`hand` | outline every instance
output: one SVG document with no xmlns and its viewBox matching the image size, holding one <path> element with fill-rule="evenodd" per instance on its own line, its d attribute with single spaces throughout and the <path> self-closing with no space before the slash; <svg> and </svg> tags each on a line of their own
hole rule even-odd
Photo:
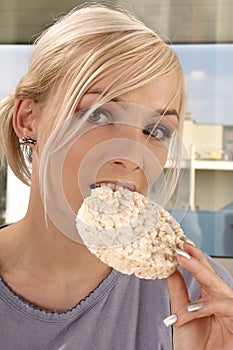
<svg viewBox="0 0 233 350">
<path fill-rule="evenodd" d="M 191 349 L 204 350 L 233 350 L 233 290 L 225 284 L 215 272 L 200 249 L 185 242 L 184 246 L 185 256 L 183 256 L 183 251 L 178 251 L 177 258 L 179 265 L 190 272 L 201 286 L 201 293 L 200 298 L 193 303 L 190 303 L 186 286 L 183 278 L 179 271 L 177 271 L 167 279 L 167 284 L 170 297 L 172 315 L 168 318 L 167 325 L 173 325 L 173 340 L 174 350 L 187 350 Z"/>
</svg>

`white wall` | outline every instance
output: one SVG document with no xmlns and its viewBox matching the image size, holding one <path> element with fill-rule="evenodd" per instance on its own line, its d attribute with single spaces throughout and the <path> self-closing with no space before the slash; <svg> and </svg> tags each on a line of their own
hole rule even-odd
<svg viewBox="0 0 233 350">
<path fill-rule="evenodd" d="M 25 214 L 27 209 L 29 194 L 29 187 L 25 185 L 20 181 L 17 178 L 13 173 L 9 167 L 8 166 L 7 178 L 7 182 L 6 205 L 6 223 L 12 223 L 17 221 L 22 218 Z"/>
</svg>

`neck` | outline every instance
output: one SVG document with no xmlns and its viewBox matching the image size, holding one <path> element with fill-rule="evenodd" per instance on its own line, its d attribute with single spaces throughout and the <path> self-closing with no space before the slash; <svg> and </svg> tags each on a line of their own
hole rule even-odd
<svg viewBox="0 0 233 350">
<path fill-rule="evenodd" d="M 48 310 L 66 311 L 71 308 L 93 291 L 109 273 L 111 269 L 90 253 L 86 247 L 73 241 L 59 233 L 38 228 L 36 222 L 34 226 L 27 216 L 23 220 L 6 228 L 2 229 L 0 241 L 0 274 L 13 290 L 31 303 Z"/>
<path fill-rule="evenodd" d="M 110 269 L 97 258 L 83 245 L 72 240 L 60 232 L 50 221 L 46 219 L 42 202 L 38 200 L 38 196 L 33 198 L 37 198 L 36 203 L 30 198 L 28 210 L 24 219 L 8 227 L 10 232 L 9 239 L 11 237 L 14 244 L 11 244 L 12 248 L 16 252 L 12 252 L 11 257 L 12 263 L 14 259 L 16 266 L 22 265 L 24 271 L 28 270 L 39 271 L 42 273 L 49 273 L 58 278 L 70 280 L 71 276 L 75 276 L 79 279 L 88 276 L 104 276 L 109 273 Z"/>
<path fill-rule="evenodd" d="M 80 278 L 81 276 L 94 275 L 106 270 L 106 266 L 87 249 L 83 244 L 77 243 L 58 231 L 54 227 L 51 223 L 41 225 L 41 221 L 38 226 L 38 222 L 32 224 L 31 220 L 28 222 L 27 216 L 21 223 L 21 227 L 24 229 L 23 242 L 26 238 L 27 246 L 28 259 L 34 261 L 34 265 L 36 264 L 40 267 L 44 267 L 45 271 L 49 270 L 52 272 L 56 272 L 56 275 L 66 276 L 69 280 L 71 274 L 75 274 Z"/>
<path fill-rule="evenodd" d="M 72 307 L 79 301 L 84 298 L 99 285 L 99 284 L 109 273 L 111 269 L 92 254 L 89 251 L 85 246 L 72 240 L 60 232 L 50 221 L 46 222 L 44 210 L 40 196 L 34 194 L 30 199 L 27 214 L 22 220 L 3 229 L 0 236 L 0 274 L 11 287 L 19 294 L 27 300 L 32 303 L 43 308 L 63 311 Z"/>
</svg>

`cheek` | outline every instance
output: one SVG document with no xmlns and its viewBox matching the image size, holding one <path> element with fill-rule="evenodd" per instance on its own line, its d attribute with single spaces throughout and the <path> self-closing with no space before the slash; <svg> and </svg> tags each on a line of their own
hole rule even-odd
<svg viewBox="0 0 233 350">
<path fill-rule="evenodd" d="M 152 144 L 148 147 L 150 151 L 151 152 L 152 152 L 155 158 L 155 159 L 158 163 L 162 169 L 163 169 L 166 163 L 168 155 L 168 145 L 167 143 L 157 142 L 153 144 Z"/>
<path fill-rule="evenodd" d="M 80 180 L 80 168 L 82 170 L 86 157 L 92 149 L 93 150 L 96 145 L 102 141 L 100 133 L 95 131 L 90 131 L 78 138 L 70 147 L 66 155 L 62 165 L 62 183 L 64 195 L 71 208 L 76 212 L 81 205 L 83 201 L 84 197 L 90 194 L 90 179 L 95 170 L 95 158 L 88 167 L 86 167 L 84 172 L 85 174 L 85 178 Z"/>
<path fill-rule="evenodd" d="M 87 142 L 81 140 L 74 143 L 68 151 L 66 156 L 62 165 L 62 183 L 64 195 L 67 201 L 74 212 L 76 212 L 81 205 L 83 201 L 83 197 L 81 193 L 79 184 L 78 177 L 80 166 L 86 154 L 90 148 L 88 147 Z"/>
<path fill-rule="evenodd" d="M 154 185 L 158 186 L 157 183 L 160 183 L 161 179 L 165 177 L 164 169 L 167 161 L 168 155 L 168 150 L 167 146 L 166 146 L 161 143 L 157 143 L 156 146 L 150 146 L 150 151 L 153 155 L 152 159 L 150 159 L 144 165 L 145 169 L 145 173 L 147 174 L 149 179 L 148 183 L 149 187 L 148 185 L 149 191 Z"/>
</svg>

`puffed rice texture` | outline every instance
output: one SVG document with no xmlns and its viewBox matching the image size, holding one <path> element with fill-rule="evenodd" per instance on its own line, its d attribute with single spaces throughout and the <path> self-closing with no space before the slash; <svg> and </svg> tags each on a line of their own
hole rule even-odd
<svg viewBox="0 0 233 350">
<path fill-rule="evenodd" d="M 84 243 L 92 253 L 98 257 L 103 262 L 124 274 L 135 274 L 137 277 L 145 279 L 165 278 L 172 274 L 177 268 L 177 263 L 175 249 L 183 249 L 183 245 L 185 240 L 185 236 L 178 222 L 174 219 L 170 213 L 148 198 L 137 192 L 133 192 L 125 188 L 121 187 L 114 189 L 108 186 L 103 186 L 91 190 L 91 195 L 85 199 L 77 214 L 76 221 L 76 227 Z"/>
</svg>

